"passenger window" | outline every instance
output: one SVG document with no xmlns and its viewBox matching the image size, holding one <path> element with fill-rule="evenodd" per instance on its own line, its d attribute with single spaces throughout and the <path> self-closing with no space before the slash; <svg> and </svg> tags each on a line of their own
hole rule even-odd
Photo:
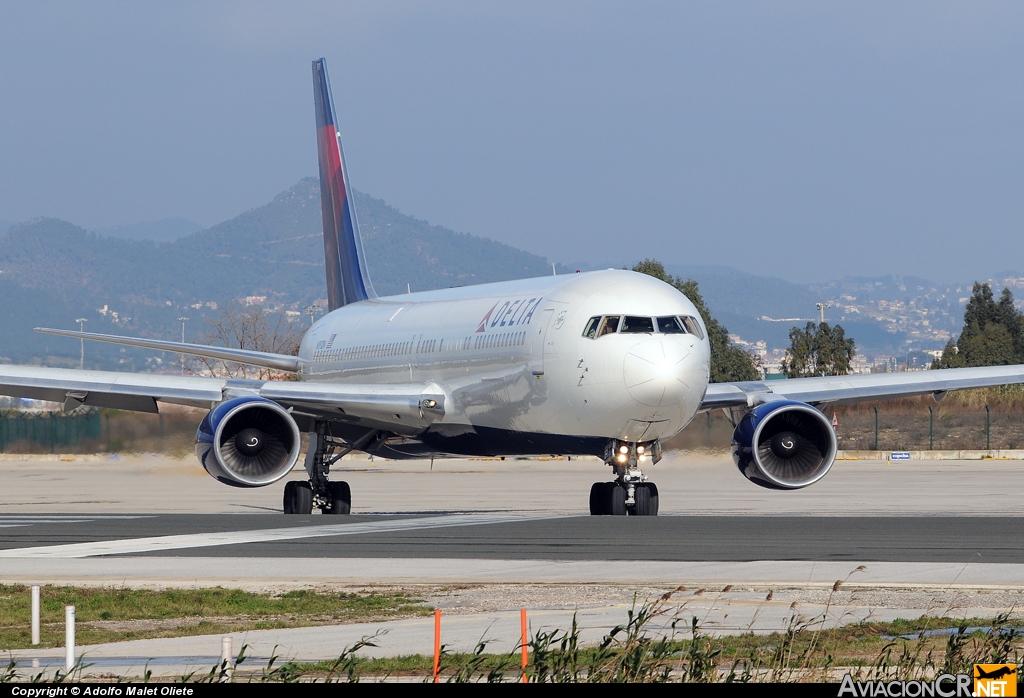
<svg viewBox="0 0 1024 698">
<path fill-rule="evenodd" d="M 598 317 L 592 317 L 588 322 L 584 331 L 583 336 L 592 339 L 596 338 L 598 327 L 600 323 L 601 317 L 597 316 Z"/>
<path fill-rule="evenodd" d="M 598 333 L 598 337 L 614 333 L 618 330 L 620 316 L 606 316 Z"/>
<path fill-rule="evenodd" d="M 670 334 L 680 334 L 687 333 L 683 325 L 677 317 L 670 316 L 668 317 L 661 317 L 657 318 L 658 328 L 661 333 Z"/>
<path fill-rule="evenodd" d="M 704 339 L 704 333 L 697 319 L 689 316 L 684 316 L 680 318 L 686 328 L 690 333 L 695 335 L 702 340 Z"/>
<path fill-rule="evenodd" d="M 652 318 L 648 317 L 642 317 L 626 316 L 623 321 L 620 333 L 654 333 L 654 326 Z"/>
</svg>

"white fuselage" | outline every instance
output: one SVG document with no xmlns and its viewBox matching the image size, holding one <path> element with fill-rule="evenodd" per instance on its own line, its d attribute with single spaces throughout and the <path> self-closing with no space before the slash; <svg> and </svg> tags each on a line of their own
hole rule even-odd
<svg viewBox="0 0 1024 698">
<path fill-rule="evenodd" d="M 344 306 L 319 319 L 305 335 L 300 348 L 301 380 L 361 383 L 434 383 L 446 393 L 445 417 L 430 429 L 455 434 L 460 430 L 646 441 L 673 436 L 693 419 L 708 385 L 710 347 L 702 324 L 697 333 L 661 333 L 655 320 L 661 316 L 699 317 L 694 305 L 675 288 L 651 277 L 620 269 L 447 289 L 374 299 Z M 591 338 L 583 334 L 590 318 L 611 315 L 655 318 L 654 332 L 631 333 L 617 332 Z"/>
</svg>

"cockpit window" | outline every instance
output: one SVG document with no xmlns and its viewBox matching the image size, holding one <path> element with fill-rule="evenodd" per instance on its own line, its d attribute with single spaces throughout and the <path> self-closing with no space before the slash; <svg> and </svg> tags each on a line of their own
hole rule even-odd
<svg viewBox="0 0 1024 698">
<path fill-rule="evenodd" d="M 668 317 L 658 317 L 657 320 L 658 328 L 661 333 L 670 334 L 683 334 L 687 332 L 679 318 L 672 316 Z"/>
<path fill-rule="evenodd" d="M 654 324 L 652 318 L 646 317 L 626 316 L 623 321 L 620 333 L 654 333 Z"/>
<path fill-rule="evenodd" d="M 620 316 L 606 316 L 598 333 L 598 337 L 617 332 Z"/>
<path fill-rule="evenodd" d="M 583 333 L 583 336 L 592 339 L 596 338 L 598 327 L 602 318 L 598 316 L 590 318 Z"/>
<path fill-rule="evenodd" d="M 702 340 L 704 339 L 704 333 L 699 323 L 696 318 L 688 316 L 684 316 L 680 318 L 688 331 Z"/>
</svg>

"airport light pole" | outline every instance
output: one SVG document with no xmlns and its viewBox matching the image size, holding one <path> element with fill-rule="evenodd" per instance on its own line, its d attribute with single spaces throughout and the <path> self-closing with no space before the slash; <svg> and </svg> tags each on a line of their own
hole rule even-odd
<svg viewBox="0 0 1024 698">
<path fill-rule="evenodd" d="M 177 319 L 182 323 L 181 338 L 181 343 L 184 344 L 185 342 L 185 324 L 190 318 L 182 316 Z M 184 375 L 185 371 L 184 360 L 184 354 L 180 355 L 181 370 L 181 374 Z"/>
<path fill-rule="evenodd" d="M 84 370 L 84 338 L 80 338 L 80 370 Z M 74 321 L 80 324 L 80 332 L 84 332 L 84 323 L 88 321 L 86 318 L 79 318 Z"/>
<path fill-rule="evenodd" d="M 831 303 L 818 302 L 820 303 L 816 303 L 816 307 L 820 314 L 820 323 L 825 323 L 825 310 L 830 308 L 834 305 Z"/>
</svg>

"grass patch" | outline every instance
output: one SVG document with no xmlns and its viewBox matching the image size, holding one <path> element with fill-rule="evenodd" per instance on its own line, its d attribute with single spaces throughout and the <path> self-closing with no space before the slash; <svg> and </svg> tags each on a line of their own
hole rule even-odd
<svg viewBox="0 0 1024 698">
<path fill-rule="evenodd" d="M 80 645 L 159 637 L 185 636 L 262 629 L 363 622 L 427 615 L 433 610 L 422 605 L 420 600 L 401 593 L 353 593 L 298 590 L 278 595 L 260 594 L 225 588 L 148 590 L 120 588 L 91 588 L 43 586 L 41 590 L 41 646 L 62 647 L 64 640 L 64 606 L 76 606 L 76 636 Z M 29 587 L 21 585 L 0 586 L 0 649 L 30 648 L 31 599 Z"/>
<path fill-rule="evenodd" d="M 955 619 L 936 617 L 854 624 L 826 631 L 794 620 L 785 633 L 707 637 L 693 620 L 678 627 L 680 633 L 693 634 L 690 638 L 651 636 L 646 626 L 666 609 L 651 604 L 631 610 L 627 622 L 610 630 L 597 646 L 580 647 L 578 629 L 536 633 L 529 641 L 529 662 L 526 670 L 531 682 L 761 682 L 836 681 L 849 671 L 856 679 L 893 680 L 930 679 L 941 673 L 970 673 L 974 663 L 1021 662 L 1024 639 L 1003 615 L 995 619 Z M 348 651 L 337 659 L 313 664 L 287 662 L 238 672 L 236 680 L 354 681 L 398 677 L 432 680 L 433 657 L 424 655 L 369 659 Z M 442 653 L 439 679 L 444 682 L 517 682 L 521 679 L 520 652 L 492 653 L 482 641 L 475 653 Z M 922 637 L 921 632 L 955 628 L 950 636 Z M 983 627 L 985 631 L 965 632 L 969 627 Z M 898 636 L 918 635 L 909 639 Z"/>
<path fill-rule="evenodd" d="M 851 624 L 838 628 L 824 628 L 825 617 L 804 618 L 793 614 L 784 633 L 709 636 L 671 592 L 650 603 L 633 605 L 623 623 L 607 631 L 599 642 L 583 646 L 575 619 L 568 630 L 538 631 L 528 640 L 530 682 L 762 682 L 837 681 L 847 672 L 857 680 L 927 680 L 943 673 L 971 673 L 973 663 L 1024 663 L 1024 636 L 1020 631 L 1021 620 L 1003 614 L 994 619 L 931 617 Z M 52 647 L 62 642 L 64 604 L 77 605 L 81 643 L 263 627 L 284 627 L 424 615 L 430 610 L 403 593 L 325 593 L 298 591 L 274 596 L 223 589 L 153 591 L 43 587 L 44 643 Z M 266 667 L 243 660 L 233 675 L 234 681 L 351 681 L 401 677 L 431 680 L 433 657 L 425 655 L 372 659 L 359 656 L 359 650 L 377 641 L 370 636 L 331 661 L 302 664 L 275 657 Z M 519 648 L 501 647 L 497 653 L 482 640 L 473 653 L 443 653 L 439 680 L 447 682 L 512 682 L 521 679 Z M 22 647 L 28 643 L 29 588 L 22 586 L 0 586 L 0 634 L 6 647 Z M 209 672 L 179 678 L 187 681 L 226 680 L 232 677 L 215 667 Z M 0 682 L 16 678 L 14 666 L 0 673 Z M 150 623 L 153 627 L 114 628 L 117 623 Z M 82 670 L 67 677 L 56 675 L 54 680 L 77 680 Z M 190 626 L 181 621 L 187 613 L 196 620 Z M 925 635 L 949 628 L 951 633 Z"/>
</svg>

